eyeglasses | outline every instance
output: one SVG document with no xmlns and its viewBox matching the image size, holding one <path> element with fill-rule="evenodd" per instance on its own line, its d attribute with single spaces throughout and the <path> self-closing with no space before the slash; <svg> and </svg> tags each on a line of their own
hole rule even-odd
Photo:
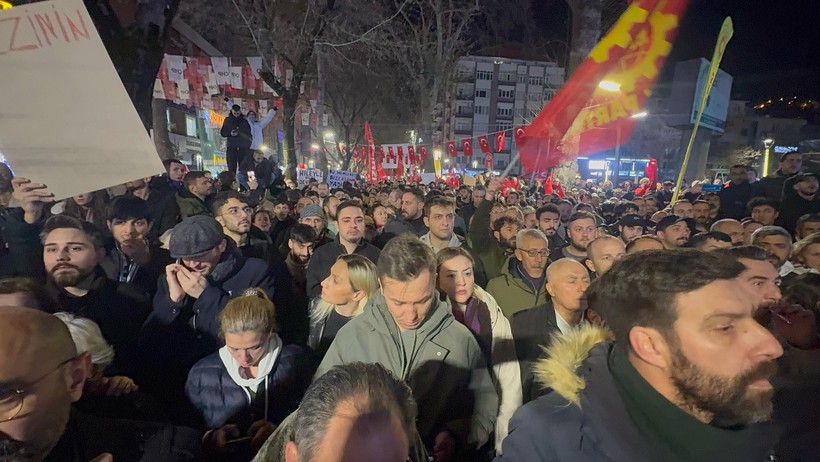
<svg viewBox="0 0 820 462">
<path fill-rule="evenodd" d="M 247 215 L 251 215 L 253 211 L 252 207 L 248 207 L 240 208 L 232 207 L 227 210 L 227 213 L 223 214 L 224 215 L 239 216 L 243 213 Z"/>
<path fill-rule="evenodd" d="M 53 369 L 39 378 L 28 384 L 20 388 L 10 390 L 0 393 L 0 422 L 6 422 L 17 418 L 23 407 L 25 397 L 33 387 L 50 375 L 65 365 L 76 359 L 76 357 L 72 357 L 60 363 Z"/>
<path fill-rule="evenodd" d="M 533 258 L 537 257 L 535 256 L 548 257 L 550 253 L 551 252 L 547 249 L 543 249 L 539 250 L 535 249 L 518 249 L 524 252 L 529 256 Z"/>
</svg>

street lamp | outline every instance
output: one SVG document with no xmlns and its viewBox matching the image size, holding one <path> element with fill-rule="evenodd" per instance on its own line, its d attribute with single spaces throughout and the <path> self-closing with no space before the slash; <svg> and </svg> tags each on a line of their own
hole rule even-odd
<svg viewBox="0 0 820 462">
<path fill-rule="evenodd" d="M 763 139 L 765 149 L 763 171 L 763 177 L 768 176 L 769 171 L 770 157 L 771 149 L 774 144 L 774 139 L 770 138 Z"/>
<path fill-rule="evenodd" d="M 642 111 L 631 115 L 630 117 L 633 119 L 640 119 L 645 118 L 650 114 L 646 111 Z"/>
<path fill-rule="evenodd" d="M 334 132 L 330 130 L 326 130 L 323 134 L 324 139 L 326 140 L 333 141 L 335 138 L 335 134 Z"/>
<path fill-rule="evenodd" d="M 621 127 L 620 123 L 617 127 L 616 137 L 615 156 L 615 165 L 613 178 L 613 182 L 616 188 L 619 183 L 620 167 L 620 155 L 621 133 Z M 642 111 L 635 113 L 630 116 L 631 119 L 643 119 L 649 116 L 649 113 L 646 111 Z M 605 80 L 600 83 L 606 82 Z"/>
</svg>

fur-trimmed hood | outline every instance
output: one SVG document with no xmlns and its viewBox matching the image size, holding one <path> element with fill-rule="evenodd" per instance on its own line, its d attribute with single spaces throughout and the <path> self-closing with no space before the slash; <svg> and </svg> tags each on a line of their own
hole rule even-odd
<svg viewBox="0 0 820 462">
<path fill-rule="evenodd" d="M 545 388 L 551 389 L 575 405 L 580 405 L 580 393 L 586 386 L 585 377 L 578 372 L 582 364 L 588 357 L 591 350 L 598 344 L 614 340 L 614 335 L 609 329 L 598 327 L 588 323 L 583 323 L 565 335 L 555 335 L 549 346 L 544 348 L 545 357 L 534 364 L 533 371 L 536 378 Z"/>
</svg>

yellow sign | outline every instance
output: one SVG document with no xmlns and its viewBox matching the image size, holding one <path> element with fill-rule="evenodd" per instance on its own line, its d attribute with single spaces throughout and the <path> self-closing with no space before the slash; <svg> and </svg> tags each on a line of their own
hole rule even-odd
<svg viewBox="0 0 820 462">
<path fill-rule="evenodd" d="M 10 2 L 2 0 L 0 0 L 0 10 L 3 10 L 12 8 L 13 6 Z"/>
</svg>

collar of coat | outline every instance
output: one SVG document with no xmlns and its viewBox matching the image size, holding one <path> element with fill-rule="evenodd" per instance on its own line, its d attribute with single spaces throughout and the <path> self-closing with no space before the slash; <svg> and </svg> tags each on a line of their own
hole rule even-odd
<svg viewBox="0 0 820 462">
<path fill-rule="evenodd" d="M 584 323 L 573 329 L 570 334 L 553 336 L 550 345 L 544 349 L 544 359 L 537 361 L 533 368 L 536 379 L 546 388 L 550 388 L 568 401 L 576 405 L 580 405 L 580 394 L 586 386 L 584 377 L 579 373 L 580 367 L 591 351 L 596 345 L 614 340 L 614 336 L 610 330 L 592 325 L 593 324 Z"/>
<path fill-rule="evenodd" d="M 450 310 L 449 302 L 440 300 L 436 292 L 431 299 L 431 307 L 427 314 L 423 323 L 417 328 L 420 344 L 437 334 L 443 329 L 456 321 Z M 373 298 L 370 299 L 364 309 L 363 315 L 377 331 L 387 333 L 395 340 L 401 341 L 399 329 L 395 321 L 387 308 L 386 301 L 381 291 L 377 291 Z"/>
</svg>

